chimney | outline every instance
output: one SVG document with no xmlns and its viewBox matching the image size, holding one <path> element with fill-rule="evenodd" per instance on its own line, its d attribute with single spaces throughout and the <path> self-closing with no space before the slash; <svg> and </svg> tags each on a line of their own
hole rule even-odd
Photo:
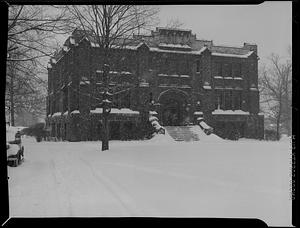
<svg viewBox="0 0 300 228">
<path fill-rule="evenodd" d="M 244 43 L 244 49 L 246 49 L 250 51 L 254 51 L 257 55 L 257 45 L 256 44 Z"/>
</svg>

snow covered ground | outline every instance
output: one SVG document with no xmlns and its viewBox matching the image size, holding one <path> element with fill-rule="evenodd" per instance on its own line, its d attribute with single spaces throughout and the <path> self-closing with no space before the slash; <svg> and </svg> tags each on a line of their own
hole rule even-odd
<svg viewBox="0 0 300 228">
<path fill-rule="evenodd" d="M 232 141 L 212 140 L 193 142 L 173 142 L 171 138 L 161 136 L 148 141 L 133 141 L 129 142 L 111 141 L 109 151 L 101 152 L 101 142 L 44 142 L 38 143 L 32 138 L 24 138 L 23 142 L 25 149 L 25 161 L 18 167 L 8 167 L 10 213 L 12 217 L 26 217 L 119 216 L 195 217 L 214 217 L 257 218 L 262 220 L 270 226 L 290 226 L 292 213 L 289 187 L 291 154 L 289 140 L 283 140 L 279 142 L 272 142 L 249 140 Z"/>
</svg>

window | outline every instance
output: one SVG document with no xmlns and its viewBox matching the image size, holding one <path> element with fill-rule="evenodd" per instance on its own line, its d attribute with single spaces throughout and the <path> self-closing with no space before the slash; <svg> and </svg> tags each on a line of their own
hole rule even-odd
<svg viewBox="0 0 300 228">
<path fill-rule="evenodd" d="M 234 110 L 241 110 L 242 102 L 242 95 L 241 91 L 235 91 L 234 96 Z"/>
<path fill-rule="evenodd" d="M 241 64 L 239 63 L 234 63 L 233 66 L 233 77 L 241 77 Z"/>
<path fill-rule="evenodd" d="M 224 63 L 224 77 L 231 77 L 232 75 L 232 65 L 230 63 L 226 63 L 225 65 Z"/>
<path fill-rule="evenodd" d="M 225 110 L 231 110 L 232 108 L 232 91 L 225 91 L 224 94 L 225 106 Z"/>
<path fill-rule="evenodd" d="M 153 93 L 151 91 L 149 94 L 149 103 L 151 103 L 153 99 Z"/>
<path fill-rule="evenodd" d="M 196 60 L 196 72 L 200 72 L 200 60 Z"/>
<path fill-rule="evenodd" d="M 154 65 L 154 60 L 153 56 L 149 55 L 148 58 L 149 69 L 154 69 L 155 68 Z"/>
<path fill-rule="evenodd" d="M 129 108 L 130 106 L 130 92 L 127 92 L 122 96 L 120 98 L 121 107 L 124 107 Z"/>
<path fill-rule="evenodd" d="M 65 89 L 64 87 L 63 94 L 63 112 L 67 111 L 68 109 L 68 87 L 66 87 Z"/>
<path fill-rule="evenodd" d="M 215 104 L 215 109 L 223 109 L 223 92 L 221 91 L 216 91 Z"/>
<path fill-rule="evenodd" d="M 223 75 L 222 72 L 222 63 L 218 62 L 215 64 L 216 68 L 216 72 L 217 76 L 222 76 Z"/>
<path fill-rule="evenodd" d="M 169 59 L 167 58 L 168 57 L 163 55 L 160 62 L 160 73 L 161 73 L 167 74 L 168 73 L 169 65 Z"/>
<path fill-rule="evenodd" d="M 178 73 L 177 68 L 177 64 L 178 66 L 176 59 L 170 59 L 170 64 L 169 73 L 172 74 L 177 74 Z"/>
<path fill-rule="evenodd" d="M 178 73 L 184 75 L 188 74 L 188 61 L 186 60 L 180 59 L 178 63 L 179 67 L 179 69 Z"/>
</svg>

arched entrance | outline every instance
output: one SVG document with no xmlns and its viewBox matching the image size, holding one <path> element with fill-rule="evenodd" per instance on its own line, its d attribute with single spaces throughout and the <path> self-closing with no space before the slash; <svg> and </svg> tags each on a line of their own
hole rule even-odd
<svg viewBox="0 0 300 228">
<path fill-rule="evenodd" d="M 161 124 L 165 126 L 176 126 L 183 125 L 187 118 L 188 118 L 187 101 L 187 95 L 185 92 L 178 90 L 174 89 L 170 89 L 161 93 L 158 98 L 158 100 L 161 106 Z"/>
</svg>

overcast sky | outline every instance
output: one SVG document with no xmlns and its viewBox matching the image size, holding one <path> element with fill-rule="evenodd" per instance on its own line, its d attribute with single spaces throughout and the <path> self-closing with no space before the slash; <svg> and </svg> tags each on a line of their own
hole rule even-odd
<svg viewBox="0 0 300 228">
<path fill-rule="evenodd" d="M 170 19 L 177 19 L 184 24 L 181 28 L 191 29 L 194 34 L 196 34 L 198 39 L 202 39 L 213 40 L 215 45 L 242 46 L 244 42 L 255 43 L 258 45 L 258 54 L 260 58 L 260 63 L 266 62 L 266 58 L 272 53 L 276 53 L 286 57 L 287 53 L 287 47 L 292 44 L 292 3 L 288 1 L 269 1 L 258 5 L 164 5 L 160 6 L 160 24 L 165 26 Z"/>
</svg>

